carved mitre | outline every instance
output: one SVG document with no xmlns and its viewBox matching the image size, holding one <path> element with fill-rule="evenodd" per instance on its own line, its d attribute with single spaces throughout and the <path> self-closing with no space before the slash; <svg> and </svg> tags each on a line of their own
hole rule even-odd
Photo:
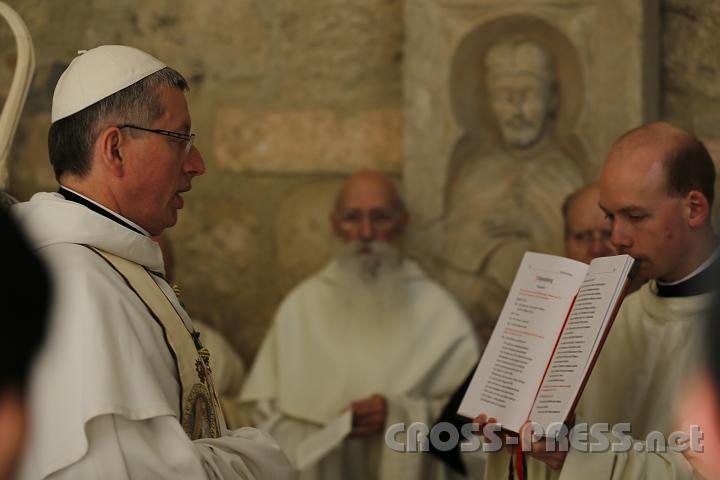
<svg viewBox="0 0 720 480">
<path fill-rule="evenodd" d="M 553 60 L 549 53 L 540 45 L 532 41 L 519 39 L 514 40 L 501 42 L 494 45 L 488 50 L 485 60 L 487 73 L 490 78 L 508 75 L 528 74 L 536 77 L 550 86 L 555 83 L 555 78 Z"/>
</svg>

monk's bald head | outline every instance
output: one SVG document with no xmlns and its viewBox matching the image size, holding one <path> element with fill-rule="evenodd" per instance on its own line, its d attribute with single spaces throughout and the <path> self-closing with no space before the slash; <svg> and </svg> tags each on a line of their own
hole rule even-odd
<svg viewBox="0 0 720 480">
<path fill-rule="evenodd" d="M 656 122 L 641 126 L 628 132 L 618 139 L 613 145 L 604 170 L 613 169 L 640 170 L 650 174 L 661 173 L 664 177 L 668 195 L 675 196 L 684 196 L 692 190 L 697 190 L 704 194 L 710 205 L 714 200 L 715 168 L 709 153 L 701 141 L 687 132 L 664 122 Z"/>
<path fill-rule="evenodd" d="M 381 172 L 367 170 L 358 172 L 347 178 L 339 190 L 335 198 L 334 208 L 335 212 L 341 211 L 347 207 L 348 201 L 357 197 L 371 197 L 381 203 L 386 207 L 399 213 L 405 213 L 405 206 L 393 182 Z"/>
<path fill-rule="evenodd" d="M 360 240 L 366 242 L 378 240 L 391 241 L 397 238 L 404 230 L 408 217 L 404 204 L 393 182 L 380 172 L 370 171 L 361 171 L 349 177 L 342 185 L 336 196 L 331 220 L 333 229 L 338 237 L 344 240 Z"/>
</svg>

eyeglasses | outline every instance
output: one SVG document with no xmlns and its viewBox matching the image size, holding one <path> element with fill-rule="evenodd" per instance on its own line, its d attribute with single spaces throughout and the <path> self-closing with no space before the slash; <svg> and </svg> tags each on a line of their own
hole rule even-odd
<svg viewBox="0 0 720 480">
<path fill-rule="evenodd" d="M 569 232 L 568 235 L 571 239 L 575 241 L 580 242 L 587 244 L 591 244 L 595 241 L 605 242 L 609 242 L 612 236 L 612 230 L 584 230 L 586 231 L 574 232 Z"/>
<path fill-rule="evenodd" d="M 195 136 L 195 133 L 188 134 L 176 132 L 157 129 L 150 129 L 137 126 L 130 124 L 117 125 L 118 129 L 129 128 L 149 132 L 166 136 L 180 140 L 185 142 L 184 152 L 187 154 L 191 150 Z"/>
</svg>

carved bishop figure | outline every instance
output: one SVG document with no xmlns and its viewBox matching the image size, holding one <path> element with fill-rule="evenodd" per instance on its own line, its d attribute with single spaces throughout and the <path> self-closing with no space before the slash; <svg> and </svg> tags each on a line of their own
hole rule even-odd
<svg viewBox="0 0 720 480">
<path fill-rule="evenodd" d="M 500 134 L 498 144 L 469 151 L 456 160 L 457 171 L 451 173 L 446 209 L 445 257 L 448 263 L 447 280 L 450 287 L 460 298 L 483 333 L 489 333 L 499 314 L 523 253 L 528 250 L 550 253 L 562 252 L 563 230 L 560 208 L 564 197 L 584 183 L 578 164 L 563 151 L 555 137 L 554 128 L 558 107 L 558 86 L 553 58 L 545 48 L 536 42 L 517 39 L 498 43 L 489 48 L 484 60 L 487 99 Z"/>
</svg>

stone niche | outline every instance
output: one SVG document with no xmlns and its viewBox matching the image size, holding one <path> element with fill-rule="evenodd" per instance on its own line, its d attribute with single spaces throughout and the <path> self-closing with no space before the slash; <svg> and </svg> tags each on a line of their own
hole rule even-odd
<svg viewBox="0 0 720 480">
<path fill-rule="evenodd" d="M 595 178 L 611 142 L 629 129 L 658 117 L 658 2 L 637 0 L 572 0 L 503 2 L 487 0 L 407 0 L 405 6 L 406 33 L 404 82 L 405 92 L 405 142 L 404 191 L 414 220 L 409 237 L 409 251 L 452 291 L 475 322 L 480 337 L 487 340 L 499 313 L 524 251 L 563 254 L 562 202 L 568 194 Z"/>
</svg>

